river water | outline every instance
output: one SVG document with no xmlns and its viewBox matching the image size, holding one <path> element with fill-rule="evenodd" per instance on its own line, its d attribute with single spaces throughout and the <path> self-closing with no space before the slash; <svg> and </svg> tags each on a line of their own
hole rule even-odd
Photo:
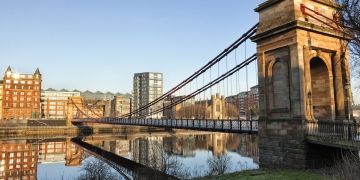
<svg viewBox="0 0 360 180">
<path fill-rule="evenodd" d="M 0 141 L 0 179 L 44 179 L 48 180 L 77 179 L 89 179 L 96 176 L 100 179 L 139 179 L 134 169 L 150 169 L 160 173 L 164 173 L 179 178 L 183 179 L 234 172 L 244 170 L 258 168 L 258 139 L 256 135 L 241 134 L 219 133 L 195 131 L 173 130 L 169 131 L 161 130 L 138 131 L 140 132 L 105 134 L 94 134 L 77 138 L 77 140 L 88 145 L 89 148 L 80 145 L 74 141 L 73 137 L 48 137 L 36 138 L 32 137 L 22 138 L 17 138 L 9 137 Z M 94 153 L 93 149 L 97 149 L 96 153 Z"/>
</svg>

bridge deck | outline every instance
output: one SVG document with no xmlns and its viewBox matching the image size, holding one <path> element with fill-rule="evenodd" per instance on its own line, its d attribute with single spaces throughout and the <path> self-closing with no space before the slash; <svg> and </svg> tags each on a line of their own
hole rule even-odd
<svg viewBox="0 0 360 180">
<path fill-rule="evenodd" d="M 144 126 L 148 126 L 166 128 L 170 128 L 183 129 L 205 131 L 221 132 L 240 133 L 245 133 L 254 134 L 258 132 L 258 121 L 254 120 L 209 120 L 205 119 L 201 120 L 197 119 L 181 119 L 177 120 L 169 119 L 130 119 L 108 118 L 102 118 L 96 119 L 87 118 L 83 119 L 75 119 L 71 122 L 75 123 L 101 123 L 106 124 L 125 125 Z"/>
<path fill-rule="evenodd" d="M 320 121 L 316 122 L 307 122 L 307 136 L 306 138 L 309 143 L 317 144 L 335 147 L 341 148 L 345 149 L 360 150 L 360 124 L 357 122 L 353 122 L 343 121 L 339 122 L 333 121 Z"/>
</svg>

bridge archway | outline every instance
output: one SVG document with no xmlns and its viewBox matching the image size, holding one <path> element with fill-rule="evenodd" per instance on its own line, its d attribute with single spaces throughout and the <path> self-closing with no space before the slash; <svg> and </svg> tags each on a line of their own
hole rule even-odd
<svg viewBox="0 0 360 180">
<path fill-rule="evenodd" d="M 311 105 L 313 117 L 314 118 L 318 120 L 331 120 L 333 115 L 332 105 L 331 98 L 332 100 L 331 91 L 331 79 L 329 73 L 329 69 L 326 64 L 324 60 L 320 57 L 316 56 L 318 57 L 313 57 L 310 61 L 311 86 L 311 95 L 310 93 L 312 103 Z"/>
</svg>

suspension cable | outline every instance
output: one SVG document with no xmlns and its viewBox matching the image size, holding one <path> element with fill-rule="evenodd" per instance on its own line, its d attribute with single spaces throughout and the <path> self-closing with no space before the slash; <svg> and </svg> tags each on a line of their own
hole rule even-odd
<svg viewBox="0 0 360 180">
<path fill-rule="evenodd" d="M 206 64 L 206 65 L 201 68 L 189 77 L 173 88 L 164 94 L 157 98 L 151 102 L 137 109 L 130 113 L 120 116 L 123 118 L 128 117 L 132 114 L 137 113 L 151 106 L 164 99 L 178 90 L 183 87 L 190 82 L 200 75 L 202 74 L 215 64 L 223 59 L 223 57 L 230 53 L 245 41 L 255 34 L 257 29 L 258 23 L 255 25 L 248 31 L 244 34 L 237 40 L 213 59 Z"/>
</svg>

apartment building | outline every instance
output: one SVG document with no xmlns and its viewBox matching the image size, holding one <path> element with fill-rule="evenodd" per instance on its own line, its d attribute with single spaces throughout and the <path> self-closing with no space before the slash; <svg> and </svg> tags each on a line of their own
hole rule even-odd
<svg viewBox="0 0 360 180">
<path fill-rule="evenodd" d="M 11 71 L 10 65 L 5 72 L 3 80 L 3 86 L 2 90 L 3 95 L 2 104 L 2 118 L 5 120 L 15 119 L 20 120 L 40 117 L 40 105 L 41 87 L 42 77 L 40 72 L 38 68 L 33 74 L 21 74 Z"/>
<path fill-rule="evenodd" d="M 133 108 L 134 110 L 139 109 L 159 97 L 163 94 L 163 73 L 145 72 L 143 73 L 136 73 L 134 74 L 133 83 Z M 162 117 L 162 111 L 157 112 L 159 113 L 154 114 L 154 112 L 162 108 L 162 102 L 158 102 L 155 106 L 152 106 L 152 108 L 148 108 L 141 111 L 137 114 L 133 114 L 136 116 L 143 116 L 149 118 L 153 118 Z M 151 116 L 148 114 L 152 114 Z"/>
</svg>

